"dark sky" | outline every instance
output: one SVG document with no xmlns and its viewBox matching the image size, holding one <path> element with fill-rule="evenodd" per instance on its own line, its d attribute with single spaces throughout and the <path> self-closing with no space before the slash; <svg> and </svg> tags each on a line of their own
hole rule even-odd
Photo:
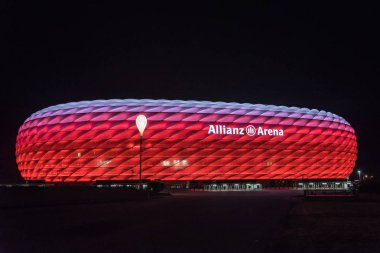
<svg viewBox="0 0 380 253">
<path fill-rule="evenodd" d="M 377 8 L 360 4 L 335 4 L 305 3 L 300 4 L 256 2 L 255 6 L 224 2 L 215 2 L 211 4 L 193 5 L 192 1 L 164 5 L 145 2 L 140 5 L 116 5 L 101 3 L 82 4 L 65 2 L 3 1 L 1 5 L 0 21 L 1 25 L 1 103 L 0 182 L 19 179 L 15 158 L 15 142 L 18 128 L 29 115 L 45 107 L 61 103 L 84 100 L 116 98 L 151 98 L 184 99 L 271 104 L 314 108 L 335 113 L 345 118 L 356 130 L 359 154 L 356 166 L 366 172 L 380 174 L 380 163 L 376 158 L 379 141 L 379 110 L 377 101 L 379 80 L 379 21 Z"/>
</svg>

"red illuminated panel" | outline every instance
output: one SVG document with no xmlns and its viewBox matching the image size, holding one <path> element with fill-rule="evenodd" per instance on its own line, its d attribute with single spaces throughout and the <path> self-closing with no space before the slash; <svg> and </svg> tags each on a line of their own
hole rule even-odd
<svg viewBox="0 0 380 253">
<path fill-rule="evenodd" d="M 27 180 L 45 180 L 49 182 L 62 182 L 108 180 L 138 180 L 139 168 L 139 133 L 135 124 L 136 117 L 143 113 L 149 121 L 144 133 L 143 150 L 143 179 L 178 180 L 238 180 L 261 179 L 300 179 L 347 178 L 354 168 L 357 154 L 357 147 L 354 129 L 342 118 L 329 112 L 292 107 L 215 102 L 168 100 L 127 100 L 99 100 L 64 104 L 50 107 L 35 113 L 20 127 L 16 145 L 16 158 L 21 175 Z M 248 126 L 253 126 L 255 131 L 247 133 Z"/>
</svg>

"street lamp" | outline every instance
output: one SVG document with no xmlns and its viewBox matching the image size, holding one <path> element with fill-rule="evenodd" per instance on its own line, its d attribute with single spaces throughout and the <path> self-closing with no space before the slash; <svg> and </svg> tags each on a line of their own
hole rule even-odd
<svg viewBox="0 0 380 253">
<path fill-rule="evenodd" d="M 141 189 L 142 173 L 142 150 L 143 134 L 145 129 L 147 125 L 147 118 L 143 115 L 138 115 L 138 116 L 136 119 L 136 125 L 140 134 L 140 160 L 139 177 L 139 189 Z"/>
<path fill-rule="evenodd" d="M 361 171 L 360 170 L 356 171 L 358 172 L 359 180 L 359 182 L 361 182 L 361 178 L 360 175 Z"/>
</svg>

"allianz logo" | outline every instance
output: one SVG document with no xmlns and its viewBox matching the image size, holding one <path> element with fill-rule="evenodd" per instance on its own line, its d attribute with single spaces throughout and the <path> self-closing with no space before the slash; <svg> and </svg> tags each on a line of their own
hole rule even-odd
<svg viewBox="0 0 380 253">
<path fill-rule="evenodd" d="M 244 135 L 246 134 L 250 136 L 258 135 L 279 136 L 284 136 L 284 130 L 280 129 L 265 128 L 261 127 L 255 128 L 254 126 L 250 125 L 244 128 L 230 127 L 225 126 L 227 125 L 209 125 L 208 134 L 213 134 L 234 135 Z"/>
</svg>

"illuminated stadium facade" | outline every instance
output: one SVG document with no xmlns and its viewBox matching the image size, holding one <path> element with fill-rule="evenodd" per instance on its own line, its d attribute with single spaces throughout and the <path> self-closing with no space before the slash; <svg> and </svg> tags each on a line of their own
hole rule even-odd
<svg viewBox="0 0 380 253">
<path fill-rule="evenodd" d="M 16 156 L 18 167 L 23 178 L 27 180 L 44 180 L 48 182 L 93 182 L 103 180 L 118 180 L 134 181 L 139 179 L 139 165 L 140 135 L 135 124 L 136 117 L 141 114 L 146 116 L 148 123 L 143 137 L 142 154 L 142 179 L 147 180 L 176 181 L 235 181 L 281 179 L 345 179 L 352 173 L 357 155 L 357 144 L 354 130 L 346 120 L 332 113 L 312 109 L 270 105 L 196 101 L 133 99 L 123 100 L 101 100 L 70 103 L 53 106 L 39 111 L 30 116 L 19 129 L 16 146 Z"/>
</svg>

